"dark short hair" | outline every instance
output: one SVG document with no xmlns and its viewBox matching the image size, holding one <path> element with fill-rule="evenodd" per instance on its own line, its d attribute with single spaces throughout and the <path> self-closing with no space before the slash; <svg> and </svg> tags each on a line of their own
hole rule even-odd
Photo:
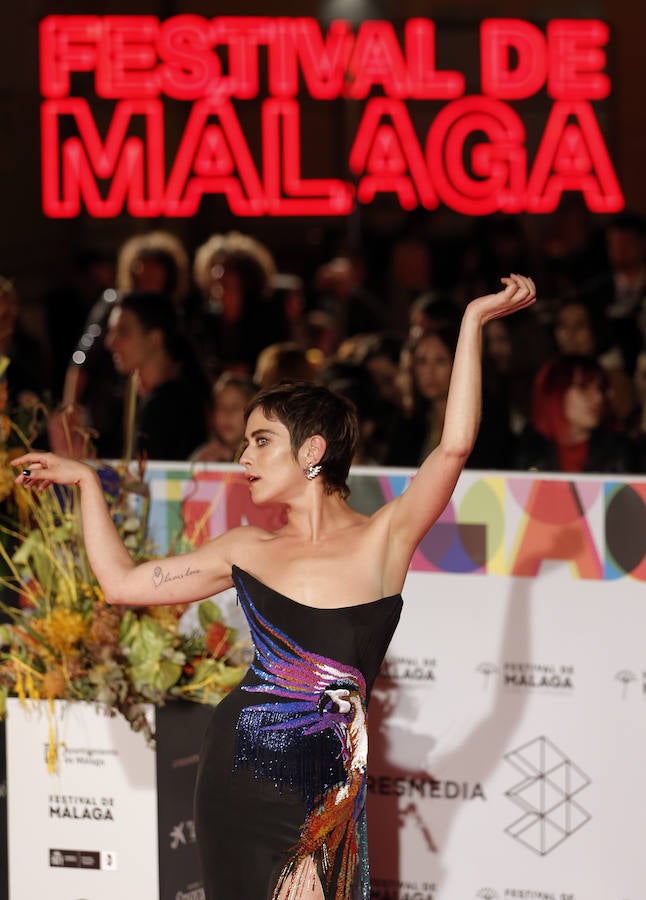
<svg viewBox="0 0 646 900">
<path fill-rule="evenodd" d="M 251 401 L 246 412 L 245 421 L 255 409 L 260 408 L 267 418 L 280 421 L 289 431 L 293 457 L 297 458 L 298 452 L 308 438 L 319 434 L 326 440 L 326 450 L 320 462 L 325 483 L 326 493 L 331 494 L 337 492 L 345 499 L 349 494 L 347 479 L 359 436 L 357 411 L 352 402 L 323 386 L 307 382 L 285 382 L 261 392 Z"/>
<path fill-rule="evenodd" d="M 165 346 L 167 351 L 173 358 L 177 359 L 178 338 L 180 334 L 180 324 L 176 309 L 168 296 L 163 293 L 148 291 L 131 291 L 120 296 L 116 303 L 117 308 L 129 311 L 137 318 L 144 332 L 158 330 L 162 332 Z"/>
<path fill-rule="evenodd" d="M 115 307 L 131 312 L 137 319 L 142 329 L 146 333 L 157 330 L 161 332 L 166 352 L 173 361 L 181 364 L 183 374 L 191 381 L 193 387 L 208 404 L 210 400 L 211 388 L 202 366 L 199 352 L 184 330 L 175 305 L 165 293 L 141 291 L 134 291 L 122 294 L 115 303 Z"/>
</svg>

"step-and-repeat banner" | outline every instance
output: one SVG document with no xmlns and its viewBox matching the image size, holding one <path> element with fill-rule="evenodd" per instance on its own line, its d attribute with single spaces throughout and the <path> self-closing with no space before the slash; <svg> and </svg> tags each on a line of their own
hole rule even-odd
<svg viewBox="0 0 646 900">
<path fill-rule="evenodd" d="M 417 549 L 404 590 L 404 613 L 370 701 L 369 799 L 372 895 L 375 900 L 644 900 L 646 856 L 641 848 L 646 831 L 646 480 L 465 472 L 442 517 Z M 274 528 L 284 519 L 281 508 L 254 508 L 238 468 L 150 465 L 150 522 L 160 552 L 181 545 L 180 535 L 196 544 L 244 522 Z M 159 831 L 137 819 L 154 797 L 154 765 L 140 774 L 107 773 L 91 817 L 110 810 L 120 831 L 112 833 L 109 818 L 97 819 L 92 827 L 111 834 L 99 847 L 115 855 L 119 868 L 133 848 L 146 848 L 139 864 L 148 890 L 136 896 L 156 898 L 152 858 L 158 836 L 191 843 L 191 812 L 170 814 L 169 825 Z M 366 513 L 402 492 L 414 473 L 396 470 L 356 469 L 351 479 L 353 505 Z M 243 628 L 233 590 L 217 596 L 227 620 Z M 148 754 L 141 735 L 130 735 L 122 766 Z M 35 783 L 53 777 L 47 774 L 42 740 L 30 769 Z M 12 822 L 12 767 L 24 765 L 9 749 L 10 873 L 15 822 Z M 68 893 L 50 897 L 97 899 L 118 893 Z M 201 897 L 199 885 L 176 889 L 176 897 Z M 76 798 L 75 816 L 83 795 L 70 783 L 66 792 Z M 96 873 L 115 885 L 115 873 L 104 868 Z M 173 815 L 183 817 L 173 837 Z M 115 757 L 105 756 L 104 763 L 119 768 Z"/>
<path fill-rule="evenodd" d="M 212 711 L 209 707 L 187 702 L 170 703 L 160 708 L 147 707 L 147 714 L 156 733 L 156 751 L 120 715 L 110 717 L 91 704 L 56 701 L 51 708 L 44 702 L 9 700 L 6 726 L 8 797 L 9 877 L 6 881 L 7 861 L 0 870 L 0 898 L 27 900 L 45 895 L 52 900 L 204 900 L 193 819 L 193 795 L 201 740 Z M 4 727 L 0 735 L 2 746 L 6 735 Z"/>
</svg>

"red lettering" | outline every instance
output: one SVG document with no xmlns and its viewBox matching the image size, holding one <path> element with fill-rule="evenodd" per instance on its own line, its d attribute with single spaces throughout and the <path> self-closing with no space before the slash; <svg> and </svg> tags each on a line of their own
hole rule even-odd
<svg viewBox="0 0 646 900">
<path fill-rule="evenodd" d="M 47 216 L 76 216 L 84 203 L 90 214 L 105 217 L 120 214 L 185 216 L 195 214 L 204 194 L 222 194 L 234 215 L 348 215 L 356 202 L 369 203 L 380 193 L 393 193 L 404 208 L 446 206 L 467 215 L 485 215 L 495 211 L 549 213 L 556 208 L 564 191 L 580 191 L 591 212 L 610 213 L 623 208 L 624 200 L 590 101 L 608 97 L 611 82 L 604 71 L 609 28 L 597 19 L 548 21 L 545 35 L 536 26 L 517 18 L 491 18 L 482 22 L 480 34 L 482 95 L 465 97 L 465 76 L 456 70 L 437 70 L 435 23 L 418 17 L 405 21 L 402 47 L 392 22 L 365 20 L 355 35 L 348 21 L 333 21 L 325 31 L 313 17 L 225 16 L 211 19 L 184 13 L 161 21 L 156 16 L 47 16 L 40 25 L 40 78 L 42 94 L 43 205 Z M 366 101 L 348 161 L 358 188 L 339 177 L 313 177 L 302 149 L 301 110 L 297 98 L 301 91 L 320 101 L 344 98 Z M 520 116 L 503 100 L 521 100 L 545 89 L 554 102 L 528 179 L 525 129 Z M 180 101 L 195 100 L 174 161 L 164 159 L 164 109 L 156 99 L 162 94 Z M 97 96 L 118 100 L 104 137 L 100 136 L 86 100 L 70 98 L 73 80 L 87 81 L 92 76 Z M 258 160 L 253 158 L 231 100 L 257 100 L 262 90 L 269 97 L 253 106 L 260 110 Z M 431 119 L 423 149 L 403 99 L 447 100 Z M 267 50 L 267 85 L 261 85 L 260 47 Z M 167 161 L 171 174 L 164 189 Z"/>
<path fill-rule="evenodd" d="M 571 100 L 584 99 L 603 99 L 610 94 L 610 79 L 600 71 L 606 66 L 606 54 L 602 48 L 608 43 L 609 31 L 606 24 L 597 20 L 555 20 L 548 23 L 547 29 L 549 61 L 548 94 L 555 99 Z"/>
<path fill-rule="evenodd" d="M 526 169 L 525 130 L 521 120 L 509 106 L 497 100 L 477 96 L 463 98 L 445 106 L 436 117 L 427 137 L 426 157 L 431 177 L 441 200 L 447 205 L 468 215 L 486 215 L 496 211 L 517 212 L 523 210 L 523 193 Z M 471 172 L 467 171 L 464 158 L 468 140 L 480 133 L 486 134 L 487 142 L 480 141 L 473 146 L 470 153 Z"/>
<path fill-rule="evenodd" d="M 305 180 L 301 178 L 300 137 L 300 109 L 297 101 L 281 100 L 267 100 L 263 105 L 264 167 L 264 183 L 267 201 L 267 212 L 274 215 L 347 215 L 353 207 L 353 194 L 350 185 L 337 179 L 311 179 Z"/>
<path fill-rule="evenodd" d="M 366 98 L 375 85 L 381 86 L 388 97 L 406 98 L 408 81 L 405 61 L 392 24 L 384 21 L 366 21 L 360 27 L 348 69 L 349 82 L 345 95 L 355 100 Z"/>
<path fill-rule="evenodd" d="M 553 107 L 535 159 L 533 170 L 528 181 L 526 210 L 535 213 L 550 213 L 557 207 L 563 191 L 577 191 L 582 193 L 590 210 L 596 213 L 615 213 L 624 207 L 624 199 L 592 108 L 586 101 L 573 102 L 557 101 Z"/>
<path fill-rule="evenodd" d="M 153 97 L 159 94 L 159 80 L 156 72 L 157 60 L 156 44 L 159 24 L 157 18 L 150 16 L 104 16 L 96 65 L 96 91 L 99 96 L 109 98 L 138 98 Z"/>
<path fill-rule="evenodd" d="M 345 84 L 346 71 L 354 39 L 348 23 L 343 21 L 335 21 L 331 23 L 324 41 L 322 37 L 320 27 L 314 19 L 298 19 L 292 25 L 293 35 L 305 82 L 312 97 L 321 100 L 328 100 L 342 96 Z"/>
<path fill-rule="evenodd" d="M 161 87 L 163 92 L 174 99 L 189 100 L 209 94 L 217 96 L 221 77 L 221 67 L 219 59 L 212 51 L 209 41 L 209 33 L 208 22 L 202 17 L 188 14 L 174 16 L 161 23 L 159 31 L 158 50 L 160 58 L 163 62 L 161 69 Z"/>
<path fill-rule="evenodd" d="M 87 102 L 79 97 L 45 101 L 41 111 L 42 145 L 43 207 L 46 214 L 53 217 L 72 217 L 80 214 L 82 198 L 90 215 L 97 217 L 113 217 L 121 213 L 127 200 L 127 211 L 134 216 L 158 216 L 162 210 L 164 166 L 163 109 L 159 100 L 121 101 L 117 104 L 105 141 L 101 141 Z M 60 143 L 59 121 L 62 116 L 71 116 L 78 129 L 79 137 L 71 137 Z M 146 139 L 125 136 L 134 116 L 143 116 Z M 110 180 L 107 197 L 102 199 L 96 179 Z"/>
<path fill-rule="evenodd" d="M 317 20 L 309 18 L 277 20 L 274 40 L 270 46 L 269 59 L 269 93 L 276 98 L 292 98 L 299 93 L 299 59 L 304 80 L 311 96 L 319 100 L 328 100 L 342 96 L 348 62 L 354 39 L 348 22 L 336 21 L 331 23 L 327 35 L 324 39 Z"/>
<path fill-rule="evenodd" d="M 68 96 L 70 92 L 70 72 L 89 72 L 95 69 L 97 58 L 97 44 L 100 38 L 102 18 L 95 16 L 59 16 L 51 15 L 42 20 L 39 31 L 40 53 L 40 89 L 43 96 L 49 98 L 60 98 Z"/>
<path fill-rule="evenodd" d="M 408 96 L 415 99 L 452 99 L 464 95 L 465 79 L 461 73 L 454 71 L 438 71 L 434 68 L 436 63 L 435 44 L 435 26 L 432 21 L 425 19 L 410 19 L 405 24 L 405 41 L 409 83 Z"/>
<path fill-rule="evenodd" d="M 395 193 L 403 208 L 412 209 L 420 204 L 429 209 L 437 208 L 438 203 L 437 196 L 431 183 L 420 146 L 405 105 L 400 101 L 378 98 L 374 98 L 368 102 L 350 154 L 349 167 L 351 172 L 359 177 L 357 192 L 358 200 L 363 203 L 370 203 L 377 193 Z M 392 124 L 381 120 L 388 118 Z"/>
<path fill-rule="evenodd" d="M 277 21 L 275 25 L 274 39 L 269 49 L 268 62 L 268 82 L 270 95 L 277 98 L 288 98 L 295 97 L 299 90 L 299 76 L 297 61 L 296 49 L 291 20 L 285 18 Z"/>
<path fill-rule="evenodd" d="M 213 44 L 226 44 L 228 51 L 228 63 L 227 92 L 230 97 L 240 99 L 252 99 L 259 93 L 258 45 L 272 42 L 274 31 L 274 19 L 264 17 L 241 16 L 237 17 L 218 17 L 211 21 L 211 40 Z"/>
<path fill-rule="evenodd" d="M 241 128 L 232 106 L 228 101 L 201 100 L 194 103 L 168 182 L 166 196 L 166 216 L 187 216 L 195 214 L 204 194 L 224 194 L 233 213 L 242 216 L 255 216 L 264 213 L 264 194 L 262 185 Z M 217 123 L 209 124 L 209 117 L 217 119 Z"/>
<path fill-rule="evenodd" d="M 486 19 L 481 24 L 481 88 L 483 94 L 501 99 L 519 99 L 531 96 L 541 88 L 545 81 L 547 73 L 547 56 L 544 36 L 536 26 L 519 19 Z M 516 65 L 512 64 L 511 51 L 516 53 Z"/>
</svg>

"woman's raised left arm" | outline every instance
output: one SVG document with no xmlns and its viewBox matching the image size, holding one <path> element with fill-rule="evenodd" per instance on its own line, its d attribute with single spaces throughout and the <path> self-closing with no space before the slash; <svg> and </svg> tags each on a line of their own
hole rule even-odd
<svg viewBox="0 0 646 900">
<path fill-rule="evenodd" d="M 504 286 L 501 291 L 475 299 L 468 304 L 463 316 L 453 364 L 443 429 L 440 444 L 426 458 L 405 492 L 390 504 L 389 535 L 398 558 L 410 557 L 420 541 L 446 507 L 462 470 L 473 448 L 480 424 L 482 400 L 482 333 L 484 325 L 493 319 L 508 315 L 532 305 L 537 294 L 533 280 L 529 277 L 513 274 L 501 279 Z"/>
</svg>

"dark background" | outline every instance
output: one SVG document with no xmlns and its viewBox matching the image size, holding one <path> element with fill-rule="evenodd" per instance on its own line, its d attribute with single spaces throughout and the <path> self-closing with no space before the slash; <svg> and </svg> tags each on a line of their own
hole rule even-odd
<svg viewBox="0 0 646 900">
<path fill-rule="evenodd" d="M 84 213 L 72 220 L 48 220 L 41 211 L 38 58 L 38 23 L 48 14 L 150 14 L 164 18 L 182 13 L 205 15 L 312 15 L 324 22 L 332 18 L 386 18 L 398 24 L 413 16 L 431 17 L 437 25 L 437 68 L 455 68 L 466 73 L 478 65 L 477 52 L 469 53 L 470 42 L 476 49 L 479 21 L 488 16 L 516 16 L 542 25 L 552 17 L 599 18 L 610 24 L 607 71 L 613 86 L 609 100 L 593 104 L 628 207 L 646 213 L 646 183 L 642 173 L 646 152 L 646 119 L 642 97 L 646 12 L 635 13 L 632 0 L 597 2 L 510 2 L 424 2 L 413 0 L 326 0 L 320 2 L 252 0 L 214 4 L 199 0 L 104 0 L 100 4 L 62 0 L 56 4 L 40 0 L 4 1 L 0 15 L 0 182 L 3 205 L 0 220 L 0 273 L 14 281 L 24 308 L 37 314 L 40 299 L 65 280 L 78 250 L 93 246 L 114 250 L 131 234 L 159 227 L 173 231 L 183 240 L 190 255 L 209 235 L 234 228 L 251 233 L 269 244 L 282 271 L 295 271 L 306 278 L 351 237 L 368 233 L 386 238 L 403 226 L 406 214 L 387 198 L 363 208 L 348 220 L 277 218 L 234 219 L 222 197 L 204 198 L 197 215 L 190 219 L 132 219 L 126 215 L 111 219 L 93 219 Z M 344 101 L 318 102 L 309 107 L 303 97 L 303 136 L 304 176 L 327 175 L 346 176 L 347 149 L 356 129 L 355 111 Z M 442 208 L 427 214 L 429 233 L 446 240 L 466 232 L 474 221 Z M 529 131 L 528 150 L 532 160 L 532 122 L 543 128 L 550 101 L 537 95 L 520 109 Z M 188 102 L 167 111 L 168 159 L 188 109 Z M 245 101 L 238 114 L 253 146 L 253 130 L 258 117 L 253 101 Z M 545 227 L 545 217 L 525 217 L 527 232 L 537 234 Z"/>
</svg>

